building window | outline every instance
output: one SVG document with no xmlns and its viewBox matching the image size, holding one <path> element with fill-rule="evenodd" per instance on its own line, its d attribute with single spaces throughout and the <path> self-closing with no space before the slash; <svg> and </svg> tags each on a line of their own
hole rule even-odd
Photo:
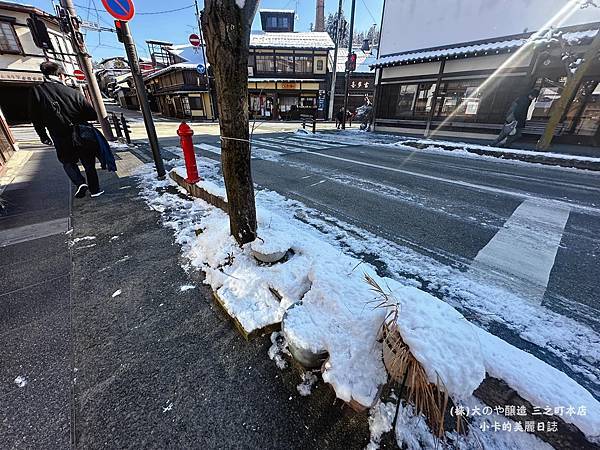
<svg viewBox="0 0 600 450">
<path fill-rule="evenodd" d="M 257 72 L 262 72 L 271 73 L 275 71 L 274 63 L 274 59 L 273 55 L 256 55 L 256 68 Z"/>
<path fill-rule="evenodd" d="M 430 113 L 433 102 L 434 95 L 436 87 L 436 83 L 420 83 L 419 86 L 416 100 L 415 102 L 414 115 L 420 117 L 427 117 Z"/>
<path fill-rule="evenodd" d="M 418 85 L 414 84 L 409 84 L 407 85 L 401 85 L 396 106 L 396 117 L 412 117 L 413 113 L 413 108 Z"/>
<path fill-rule="evenodd" d="M 13 24 L 9 22 L 4 21 L 0 21 L 0 52 L 5 53 L 22 53 L 21 45 L 20 44 L 16 33 Z"/>
<path fill-rule="evenodd" d="M 295 61 L 295 71 L 298 73 L 313 73 L 313 60 L 312 56 L 296 56 Z"/>
<path fill-rule="evenodd" d="M 477 115 L 482 94 L 478 89 L 480 82 L 479 80 L 462 80 L 444 83 L 444 88 L 443 97 L 441 108 L 439 114 L 441 116 L 455 115 L 468 117 L 469 116 L 473 117 Z"/>
<path fill-rule="evenodd" d="M 202 112 L 204 111 L 203 102 L 201 97 L 190 97 L 188 98 L 190 107 L 192 110 L 197 110 Z"/>
<path fill-rule="evenodd" d="M 316 64 L 316 70 L 320 72 L 324 70 L 324 61 L 321 59 L 317 59 Z"/>
<path fill-rule="evenodd" d="M 183 112 L 186 116 L 191 116 L 191 112 L 190 103 L 188 97 L 184 97 L 186 96 L 182 97 L 181 96 L 181 100 Z"/>
<path fill-rule="evenodd" d="M 276 55 L 276 66 L 277 72 L 290 73 L 294 72 L 294 56 L 288 56 Z"/>
</svg>

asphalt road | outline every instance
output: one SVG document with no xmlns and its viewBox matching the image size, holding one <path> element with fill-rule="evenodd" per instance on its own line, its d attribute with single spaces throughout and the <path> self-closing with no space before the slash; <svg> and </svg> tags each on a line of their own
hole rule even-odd
<svg viewBox="0 0 600 450">
<path fill-rule="evenodd" d="M 498 335 L 567 372 L 596 395 L 600 396 L 598 349 L 600 331 L 598 281 L 600 277 L 600 173 L 479 157 L 469 157 L 449 152 L 426 152 L 384 145 L 396 139 L 385 136 L 373 136 L 371 145 L 347 135 L 326 134 L 302 136 L 286 133 L 255 136 L 253 147 L 253 176 L 257 185 L 296 200 L 332 218 L 362 229 L 401 248 L 408 248 L 443 267 L 455 268 L 462 273 L 475 272 L 482 284 L 499 287 L 516 296 L 510 306 L 518 320 L 512 326 L 485 316 L 485 306 L 475 311 L 466 306 L 463 312 Z M 539 330 L 545 320 L 557 329 L 557 336 L 563 332 L 561 318 L 572 319 L 583 328 L 571 334 L 586 337 L 595 350 L 585 356 L 575 348 L 570 355 L 550 351 L 532 335 L 538 332 L 522 321 L 536 322 Z M 399 278 L 419 280 L 424 288 L 443 299 L 448 294 L 418 273 L 396 272 L 377 248 L 360 255 L 380 268 L 384 274 Z M 199 135 L 194 138 L 201 156 L 219 161 L 219 142 L 217 136 Z M 531 319 L 519 318 L 519 308 L 526 306 L 537 315 Z M 178 145 L 176 140 L 162 139 L 163 146 Z M 574 322 L 566 321 L 565 328 Z"/>
</svg>

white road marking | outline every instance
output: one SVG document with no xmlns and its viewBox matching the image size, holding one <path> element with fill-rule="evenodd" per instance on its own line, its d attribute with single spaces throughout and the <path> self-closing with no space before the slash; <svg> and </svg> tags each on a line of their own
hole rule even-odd
<svg viewBox="0 0 600 450">
<path fill-rule="evenodd" d="M 277 141 L 273 141 L 273 138 L 269 138 L 261 137 L 262 138 L 257 138 L 253 139 L 253 144 L 258 142 L 261 146 L 265 146 L 275 148 L 279 150 L 287 150 L 290 148 L 287 146 L 283 145 Z"/>
<path fill-rule="evenodd" d="M 510 289 L 514 289 L 541 304 L 547 286 L 564 230 L 570 214 L 570 208 L 559 202 L 553 203 L 528 200 L 519 205 L 504 225 L 478 254 L 471 265 L 474 272 L 490 281 L 499 283 Z"/>
<path fill-rule="evenodd" d="M 220 145 L 219 147 L 203 143 L 199 144 L 195 144 L 194 147 L 214 153 L 221 155 L 221 149 Z"/>
<path fill-rule="evenodd" d="M 578 204 L 566 201 L 561 201 L 541 198 L 524 192 L 511 190 L 504 188 L 497 188 L 490 186 L 483 185 L 431 175 L 416 172 L 405 169 L 401 169 L 362 161 L 315 152 L 305 152 L 308 154 L 341 161 L 352 163 L 359 165 L 410 175 L 417 177 L 460 186 L 494 194 L 509 196 L 525 200 L 530 199 L 534 199 L 540 202 L 547 202 L 569 208 L 590 213 L 600 214 L 600 208 Z"/>
<path fill-rule="evenodd" d="M 5 247 L 33 240 L 51 236 L 63 233 L 70 229 L 70 221 L 68 217 L 24 226 L 7 229 L 0 231 L 0 247 Z"/>
<path fill-rule="evenodd" d="M 309 187 L 312 187 L 326 182 L 328 180 L 322 180 L 320 181 L 310 185 Z"/>
<path fill-rule="evenodd" d="M 323 145 L 321 146 L 330 147 L 338 147 L 347 146 L 348 144 L 347 142 L 341 141 L 336 143 L 334 142 L 326 141 L 318 137 L 315 137 L 308 135 L 301 137 L 293 136 L 295 137 L 290 137 L 290 139 L 298 141 L 303 142 L 306 140 L 310 141 L 316 144 L 317 143 Z"/>
</svg>

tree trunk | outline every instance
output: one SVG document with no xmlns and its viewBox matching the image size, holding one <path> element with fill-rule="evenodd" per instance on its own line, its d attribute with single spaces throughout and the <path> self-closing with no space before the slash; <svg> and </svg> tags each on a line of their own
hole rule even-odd
<svg viewBox="0 0 600 450">
<path fill-rule="evenodd" d="M 248 62 L 251 25 L 257 8 L 258 0 L 246 0 L 242 9 L 237 5 L 236 0 L 205 0 L 205 6 L 202 16 L 202 27 L 207 46 L 207 57 L 214 71 L 221 138 L 221 161 L 228 201 L 231 234 L 241 246 L 256 239 L 256 214 L 251 165 L 249 134 L 248 99 Z"/>
<path fill-rule="evenodd" d="M 600 51 L 600 29 L 586 52 L 585 52 L 582 63 L 577 69 L 574 75 L 569 78 L 558 101 L 553 108 L 544 133 L 537 144 L 537 149 L 544 150 L 548 149 L 552 141 L 557 126 L 562 120 L 575 96 L 583 78 L 591 67 L 597 58 Z"/>
</svg>

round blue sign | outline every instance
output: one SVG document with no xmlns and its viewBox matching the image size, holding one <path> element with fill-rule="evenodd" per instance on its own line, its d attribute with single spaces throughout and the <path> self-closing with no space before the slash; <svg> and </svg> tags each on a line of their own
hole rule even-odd
<svg viewBox="0 0 600 450">
<path fill-rule="evenodd" d="M 135 13 L 134 5 L 132 0 L 102 0 L 102 4 L 110 15 L 119 20 L 128 21 L 132 19 Z"/>
<path fill-rule="evenodd" d="M 205 74 L 206 70 L 205 66 L 203 64 L 199 64 L 196 68 L 197 72 L 201 74 Z"/>
</svg>

